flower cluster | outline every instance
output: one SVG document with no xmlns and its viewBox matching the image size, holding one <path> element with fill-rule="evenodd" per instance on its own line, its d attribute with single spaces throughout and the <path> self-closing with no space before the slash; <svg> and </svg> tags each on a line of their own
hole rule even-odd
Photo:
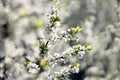
<svg viewBox="0 0 120 80">
<path fill-rule="evenodd" d="M 78 63 L 74 63 L 76 64 L 72 64 L 67 67 L 65 67 L 59 72 L 54 72 L 54 75 L 48 75 L 50 76 L 46 79 L 53 80 L 66 80 L 68 78 L 71 73 L 78 73 L 79 72 L 80 64 Z"/>
</svg>

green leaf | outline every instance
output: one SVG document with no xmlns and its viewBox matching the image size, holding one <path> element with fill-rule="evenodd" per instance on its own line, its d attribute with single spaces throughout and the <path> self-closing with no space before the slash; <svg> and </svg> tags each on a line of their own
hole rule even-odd
<svg viewBox="0 0 120 80">
<path fill-rule="evenodd" d="M 25 66 L 30 65 L 28 64 L 32 64 L 32 62 L 30 61 L 26 62 L 28 61 L 24 61 L 22 64 Z"/>
<path fill-rule="evenodd" d="M 50 20 L 53 22 L 57 22 L 55 21 L 61 22 L 61 20 L 58 15 L 53 14 L 50 16 Z"/>
<path fill-rule="evenodd" d="M 68 29 L 68 33 L 73 35 L 74 34 L 80 33 L 79 32 L 83 29 L 79 26 L 75 27 L 77 28 L 72 28 Z"/>
<path fill-rule="evenodd" d="M 41 68 L 45 68 L 48 64 L 48 61 L 46 59 L 42 59 L 40 63 L 40 65 L 43 67 Z"/>
<path fill-rule="evenodd" d="M 75 28 L 72 28 L 68 29 L 69 34 L 74 34 L 75 32 Z"/>
<path fill-rule="evenodd" d="M 86 47 L 88 51 L 91 51 L 92 49 L 92 45 L 87 45 L 87 47 Z"/>
<path fill-rule="evenodd" d="M 33 29 L 39 29 L 44 26 L 45 23 L 43 19 L 39 19 L 35 21 L 34 20 L 30 21 L 30 24 Z"/>
<path fill-rule="evenodd" d="M 25 9 L 21 11 L 20 18 L 24 18 L 25 17 L 28 15 L 28 11 Z"/>
<path fill-rule="evenodd" d="M 77 26 L 75 30 L 75 34 L 80 32 L 82 29 L 80 26 Z"/>
<path fill-rule="evenodd" d="M 80 66 L 80 64 L 79 63 L 76 63 L 75 62 L 74 67 L 79 68 Z"/>
<path fill-rule="evenodd" d="M 59 16 L 56 16 L 56 21 L 62 22 L 61 21 L 61 20 Z"/>
</svg>

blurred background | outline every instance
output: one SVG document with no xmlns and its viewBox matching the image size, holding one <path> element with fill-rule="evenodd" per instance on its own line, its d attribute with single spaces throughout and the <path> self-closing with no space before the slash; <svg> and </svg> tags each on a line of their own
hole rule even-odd
<svg viewBox="0 0 120 80">
<path fill-rule="evenodd" d="M 87 55 L 82 59 L 78 59 L 76 60 L 80 62 L 81 65 L 79 74 L 71 74 L 70 77 L 71 80 L 120 80 L 120 0 L 58 0 L 60 1 L 58 7 L 60 7 L 60 10 L 59 14 L 62 20 L 62 26 L 73 27 L 79 25 L 81 26 L 83 30 L 82 31 L 80 35 L 80 40 L 81 44 L 90 44 L 93 46 L 93 50 Z M 25 53 L 29 54 L 31 56 L 38 56 L 34 54 L 39 52 L 38 47 L 34 47 L 36 42 L 36 32 L 38 32 L 38 34 L 43 35 L 43 30 L 47 23 L 47 15 L 50 14 L 52 4 L 52 0 L 0 0 L 0 65 L 3 65 L 4 61 L 7 65 L 8 77 L 6 80 L 33 80 L 32 78 L 28 78 L 26 79 L 26 75 L 24 75 L 18 70 L 24 67 L 20 65 L 23 59 L 21 56 Z M 0 67 L 1 71 L 0 76 L 2 76 L 2 70 Z M 21 74 L 22 76 L 24 78 L 21 78 Z"/>
</svg>

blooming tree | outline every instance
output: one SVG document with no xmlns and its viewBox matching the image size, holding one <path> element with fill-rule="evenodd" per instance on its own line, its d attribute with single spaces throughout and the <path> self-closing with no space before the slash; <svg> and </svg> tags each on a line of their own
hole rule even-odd
<svg viewBox="0 0 120 80">
<path fill-rule="evenodd" d="M 73 73 L 78 73 L 80 69 L 80 63 L 78 62 L 71 63 L 70 60 L 70 58 L 74 58 L 76 57 L 82 59 L 84 56 L 85 55 L 91 51 L 92 47 L 91 45 L 81 45 L 79 39 L 79 35 L 82 29 L 80 26 L 70 27 L 63 28 L 62 23 L 62 19 L 60 18 L 59 11 L 60 7 L 58 7 L 59 1 L 57 0 L 50 0 L 53 1 L 53 5 L 50 14 L 47 15 L 47 23 L 43 29 L 43 33 L 41 30 L 39 34 L 39 32 L 38 28 L 42 28 L 41 27 L 44 23 L 42 19 L 39 19 L 35 21 L 34 20 L 30 20 L 30 27 L 34 30 L 32 31 L 36 34 L 37 44 L 37 48 L 39 48 L 39 52 L 37 56 L 30 57 L 26 49 L 27 49 L 25 43 L 24 45 L 24 41 L 22 42 L 24 47 L 23 53 L 19 55 L 18 57 L 10 58 L 5 57 L 5 65 L 2 64 L 3 59 L 4 61 L 4 56 L 2 59 L 0 56 L 0 61 L 2 65 L 2 67 L 0 64 L 0 69 L 2 69 L 0 75 L 0 79 L 4 80 L 5 79 L 9 80 L 12 78 L 12 79 L 16 77 L 15 75 L 16 74 L 20 74 L 20 72 L 25 72 L 25 71 L 21 71 L 24 70 L 20 68 L 25 68 L 26 71 L 27 72 L 35 78 L 33 79 L 41 80 L 40 76 L 42 76 L 42 74 L 46 74 L 44 78 L 41 79 L 45 80 L 67 80 L 69 79 L 69 75 Z M 26 10 L 23 10 L 23 11 L 17 19 L 10 24 L 11 26 L 21 19 L 26 17 L 27 15 L 28 17 L 33 14 L 28 14 Z M 10 67 L 8 66 L 12 66 L 12 61 L 17 63 L 13 66 L 18 66 L 20 71 L 15 71 L 15 68 L 13 67 L 8 68 Z M 61 47 L 65 49 L 63 49 L 60 51 L 56 51 L 56 47 Z M 22 62 L 22 66 L 16 62 L 19 58 Z M 8 61 L 11 61 L 11 63 L 8 63 Z M 15 53 L 17 53 L 16 50 Z M 22 60 L 20 59 L 21 57 L 22 59 Z M 7 67 L 4 66 L 8 65 L 7 66 Z M 56 70 L 60 69 L 59 70 L 59 71 Z M 11 75 L 13 76 L 11 77 L 10 77 Z M 6 12 L 7 14 L 7 9 Z M 33 55 L 35 54 L 34 52 Z M 14 74 L 11 73 L 16 73 Z M 13 5 L 12 7 L 14 7 Z M 29 41 L 28 39 L 27 41 Z M 7 45 L 9 45 L 8 43 Z M 13 47 L 12 49 L 14 49 Z M 8 11 L 9 13 L 9 10 Z"/>
<path fill-rule="evenodd" d="M 39 58 L 38 56 L 34 62 L 33 62 L 26 57 L 28 55 L 24 55 L 26 61 L 22 63 L 27 67 L 28 72 L 35 75 L 35 78 L 38 78 L 42 72 L 46 72 L 46 78 L 44 79 L 51 80 L 64 80 L 68 79 L 70 74 L 74 73 L 78 73 L 80 69 L 80 63 L 69 63 L 69 60 L 66 59 L 76 57 L 80 58 L 84 58 L 82 57 L 89 51 L 91 51 L 92 47 L 91 45 L 87 45 L 87 46 L 80 45 L 79 40 L 79 34 L 82 29 L 80 26 L 72 27 L 65 30 L 62 29 L 61 25 L 62 21 L 59 16 L 59 8 L 55 6 L 57 6 L 57 1 L 54 1 L 54 6 L 52 6 L 52 10 L 50 14 L 46 17 L 48 17 L 48 23 L 46 27 L 45 28 L 45 34 L 47 35 L 39 36 L 37 38 L 39 42 Z M 54 51 L 53 55 L 50 50 L 51 50 L 51 46 L 57 45 L 60 46 L 59 43 L 61 42 L 68 46 L 65 50 L 60 53 Z M 64 64 L 63 68 L 59 71 L 54 71 L 54 69 L 60 62 Z M 73 42 L 77 44 L 70 45 L 71 43 L 69 42 Z"/>
</svg>

